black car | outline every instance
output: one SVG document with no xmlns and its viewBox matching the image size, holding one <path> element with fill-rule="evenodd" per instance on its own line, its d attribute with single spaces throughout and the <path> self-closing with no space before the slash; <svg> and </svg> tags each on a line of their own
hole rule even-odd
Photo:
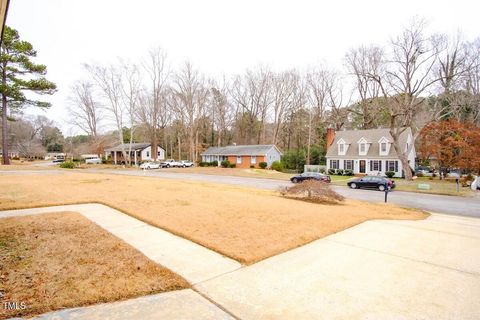
<svg viewBox="0 0 480 320">
<path fill-rule="evenodd" d="M 305 172 L 298 175 L 292 177 L 290 180 L 294 183 L 302 182 L 306 180 L 312 180 L 323 181 L 328 183 L 332 182 L 330 176 L 321 173 L 311 172 Z"/>
<path fill-rule="evenodd" d="M 377 189 L 381 191 L 385 191 L 387 189 L 391 189 L 395 188 L 395 182 L 392 180 L 383 177 L 375 176 L 364 176 L 366 177 L 358 178 L 349 181 L 347 184 L 351 189 L 364 188 Z"/>
</svg>

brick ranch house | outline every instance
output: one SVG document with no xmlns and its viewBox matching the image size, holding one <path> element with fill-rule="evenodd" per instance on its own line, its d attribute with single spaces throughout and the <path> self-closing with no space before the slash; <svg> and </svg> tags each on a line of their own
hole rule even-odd
<svg viewBox="0 0 480 320">
<path fill-rule="evenodd" d="M 125 150 L 132 163 L 136 165 L 140 163 L 145 161 L 149 161 L 153 160 L 152 149 L 150 143 L 131 143 L 131 151 L 128 155 L 129 148 L 130 150 L 130 145 L 127 143 L 123 145 Z M 122 148 L 122 144 L 118 145 L 107 149 L 105 149 L 105 159 L 111 159 L 115 164 L 120 163 L 125 163 L 125 159 L 123 157 Z M 157 160 L 165 160 L 165 151 L 162 147 L 158 146 L 157 149 Z"/>
<path fill-rule="evenodd" d="M 220 166 L 221 161 L 227 160 L 231 163 L 236 165 L 237 168 L 250 168 L 250 166 L 259 167 L 259 162 L 266 162 L 268 167 L 270 167 L 274 161 L 280 161 L 282 153 L 275 145 L 271 144 L 272 145 L 233 145 L 222 147 L 211 147 L 201 154 L 202 158 L 202 162 L 209 162 L 218 161 Z"/>
<path fill-rule="evenodd" d="M 393 139 L 388 129 L 350 130 L 335 132 L 333 128 L 327 128 L 327 151 L 326 155 L 327 163 L 327 170 L 332 169 L 352 170 L 354 174 L 359 174 L 378 175 L 385 176 L 385 171 L 391 171 L 395 172 L 395 177 L 400 177 L 404 176 L 402 164 L 393 146 Z M 407 128 L 400 136 L 400 147 L 406 151 L 413 143 L 413 136 L 410 128 Z M 408 156 L 409 165 L 413 170 L 415 163 L 416 153 L 414 145 Z"/>
</svg>

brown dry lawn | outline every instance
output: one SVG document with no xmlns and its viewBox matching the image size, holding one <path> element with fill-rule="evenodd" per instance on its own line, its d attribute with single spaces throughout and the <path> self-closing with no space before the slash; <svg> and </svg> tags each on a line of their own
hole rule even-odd
<svg viewBox="0 0 480 320">
<path fill-rule="evenodd" d="M 197 182 L 184 182 L 145 177 L 133 177 L 108 174 L 90 174 L 77 171 L 63 175 L 0 176 L 0 183 L 4 186 L 0 191 L 0 209 L 6 209 L 86 202 L 100 202 L 121 210 L 146 222 L 177 234 L 246 264 L 250 264 L 371 219 L 422 219 L 426 217 L 425 213 L 382 204 L 371 204 L 348 200 L 342 205 L 321 205 L 283 198 L 273 192 L 254 189 Z"/>
<path fill-rule="evenodd" d="M 81 306 L 95 303 L 114 301 L 149 294 L 186 288 L 190 285 L 179 276 L 149 260 L 141 253 L 107 232 L 78 213 L 48 213 L 46 214 L 0 219 L 0 283 L 3 294 L 2 305 L 4 301 L 24 302 L 26 306 L 25 310 L 10 311 L 0 307 L 0 318 L 5 318 L 38 314 L 57 309 Z"/>
</svg>

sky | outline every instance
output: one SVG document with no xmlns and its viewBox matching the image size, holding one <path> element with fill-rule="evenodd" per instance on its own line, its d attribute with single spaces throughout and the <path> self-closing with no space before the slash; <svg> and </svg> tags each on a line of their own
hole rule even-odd
<svg viewBox="0 0 480 320">
<path fill-rule="evenodd" d="M 455 35 L 460 31 L 466 41 L 480 36 L 480 1 L 465 0 L 449 1 L 412 0 L 392 1 L 363 0 L 359 1 L 267 0 L 179 0 L 173 1 L 155 0 L 67 0 L 11 0 L 7 21 L 8 25 L 18 30 L 22 39 L 31 42 L 38 53 L 36 62 L 48 65 L 48 79 L 58 84 L 58 92 L 50 97 L 41 97 L 53 104 L 49 111 L 26 110 L 26 114 L 43 114 L 54 120 L 66 135 L 77 133 L 68 123 L 69 118 L 67 109 L 71 86 L 75 80 L 87 78 L 82 63 L 112 63 L 119 57 L 133 61 L 141 61 L 151 48 L 160 47 L 167 51 L 168 59 L 174 68 L 187 60 L 204 73 L 217 78 L 236 74 L 259 65 L 267 65 L 276 70 L 296 68 L 301 69 L 322 63 L 334 68 L 342 68 L 344 55 L 350 49 L 365 44 L 384 45 L 416 16 L 427 20 L 429 31 Z"/>
</svg>

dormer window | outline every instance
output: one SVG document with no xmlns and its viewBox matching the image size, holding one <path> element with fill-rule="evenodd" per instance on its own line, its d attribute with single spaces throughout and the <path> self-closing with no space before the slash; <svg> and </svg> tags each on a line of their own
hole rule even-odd
<svg viewBox="0 0 480 320">
<path fill-rule="evenodd" d="M 348 145 L 343 138 L 337 142 L 338 148 L 338 155 L 345 155 L 347 151 L 348 147 Z"/>
<path fill-rule="evenodd" d="M 383 137 L 378 141 L 379 145 L 379 155 L 383 156 L 387 156 L 389 152 L 390 147 L 389 140 L 385 137 Z"/>
<path fill-rule="evenodd" d="M 364 138 L 362 137 L 358 142 L 357 140 L 358 145 L 359 155 L 365 156 L 368 153 L 369 145 L 368 141 Z"/>
<path fill-rule="evenodd" d="M 366 148 L 366 144 L 364 143 L 360 143 L 360 153 L 363 153 L 361 154 L 365 153 Z"/>
<path fill-rule="evenodd" d="M 383 142 L 380 144 L 381 148 L 380 149 L 382 153 L 386 153 L 387 151 L 387 143 Z"/>
</svg>

